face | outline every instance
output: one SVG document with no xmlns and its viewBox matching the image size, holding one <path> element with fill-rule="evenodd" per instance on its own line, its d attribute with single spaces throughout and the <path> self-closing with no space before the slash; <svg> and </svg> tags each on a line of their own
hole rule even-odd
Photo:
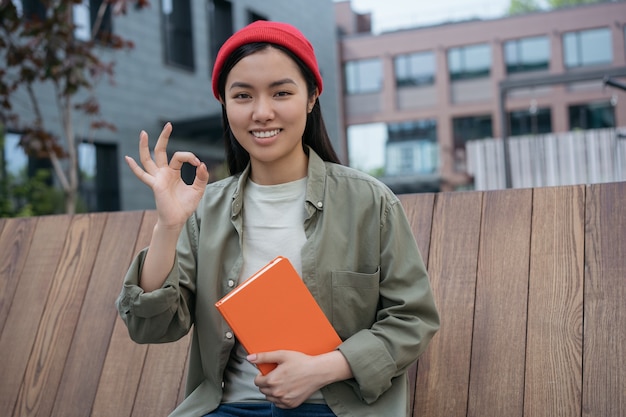
<svg viewBox="0 0 626 417">
<path fill-rule="evenodd" d="M 242 58 L 232 69 L 226 78 L 224 103 L 229 124 L 233 134 L 241 146 L 249 153 L 252 166 L 252 180 L 261 183 L 274 183 L 290 181 L 301 178 L 306 175 L 307 159 L 301 144 L 308 113 L 315 103 L 317 95 L 309 97 L 305 81 L 297 65 L 288 55 L 277 49 L 269 47 Z"/>
</svg>

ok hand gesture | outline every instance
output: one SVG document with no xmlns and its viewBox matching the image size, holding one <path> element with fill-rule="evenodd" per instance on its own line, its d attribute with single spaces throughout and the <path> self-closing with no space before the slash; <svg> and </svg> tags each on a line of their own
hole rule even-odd
<svg viewBox="0 0 626 417">
<path fill-rule="evenodd" d="M 175 152 L 169 162 L 166 150 L 169 138 L 172 131 L 172 126 L 169 122 L 164 126 L 154 149 L 154 161 L 151 156 L 148 144 L 148 134 L 144 131 L 140 132 L 139 151 L 140 159 L 143 170 L 132 157 L 126 156 L 126 161 L 132 171 L 140 180 L 151 188 L 154 194 L 158 216 L 158 222 L 162 227 L 173 228 L 181 227 L 197 207 L 202 197 L 209 178 L 208 168 L 192 152 Z M 184 161 L 196 167 L 196 177 L 191 185 L 187 185 L 181 178 L 181 169 Z"/>
</svg>

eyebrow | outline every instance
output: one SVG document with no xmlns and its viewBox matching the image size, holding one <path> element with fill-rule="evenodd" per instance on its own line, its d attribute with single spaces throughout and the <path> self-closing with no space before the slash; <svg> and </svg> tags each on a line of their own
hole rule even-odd
<svg viewBox="0 0 626 417">
<path fill-rule="evenodd" d="M 286 84 L 292 84 L 296 85 L 295 81 L 289 78 L 285 78 L 272 82 L 268 87 L 272 88 Z M 254 87 L 250 84 L 243 82 L 233 82 L 229 88 L 229 90 L 231 90 L 235 88 L 246 88 L 250 89 Z"/>
</svg>

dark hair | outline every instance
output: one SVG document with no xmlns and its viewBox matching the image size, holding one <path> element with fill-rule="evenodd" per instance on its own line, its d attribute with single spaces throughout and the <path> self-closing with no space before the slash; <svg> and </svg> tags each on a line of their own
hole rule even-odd
<svg viewBox="0 0 626 417">
<path fill-rule="evenodd" d="M 275 48 L 285 53 L 295 61 L 305 80 L 309 97 L 315 94 L 316 86 L 315 77 L 312 72 L 298 57 L 285 47 L 265 42 L 258 42 L 243 45 L 235 50 L 225 61 L 218 79 L 218 85 L 220 96 L 225 98 L 225 87 L 227 75 L 242 58 L 269 47 Z M 319 100 L 316 100 L 311 112 L 307 114 L 307 118 L 302 140 L 303 150 L 308 153 L 307 145 L 311 147 L 322 159 L 329 162 L 340 163 L 327 132 L 323 118 Z M 235 138 L 229 125 L 225 105 L 222 103 L 222 119 L 224 131 L 224 138 L 226 157 L 229 169 L 231 175 L 241 173 L 249 163 L 250 157 L 248 153 Z"/>
</svg>

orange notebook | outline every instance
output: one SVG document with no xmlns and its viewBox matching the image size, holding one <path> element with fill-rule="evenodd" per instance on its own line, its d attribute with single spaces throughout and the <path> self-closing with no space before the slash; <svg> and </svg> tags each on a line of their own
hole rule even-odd
<svg viewBox="0 0 626 417">
<path fill-rule="evenodd" d="M 234 332 L 236 336 L 247 352 L 258 353 L 279 350 L 292 350 L 311 355 L 316 355 L 332 351 L 340 344 L 341 340 L 325 315 L 288 259 L 279 256 L 220 300 L 215 305 Z M 265 375 L 275 368 L 276 364 L 259 364 L 259 370 Z"/>
</svg>

